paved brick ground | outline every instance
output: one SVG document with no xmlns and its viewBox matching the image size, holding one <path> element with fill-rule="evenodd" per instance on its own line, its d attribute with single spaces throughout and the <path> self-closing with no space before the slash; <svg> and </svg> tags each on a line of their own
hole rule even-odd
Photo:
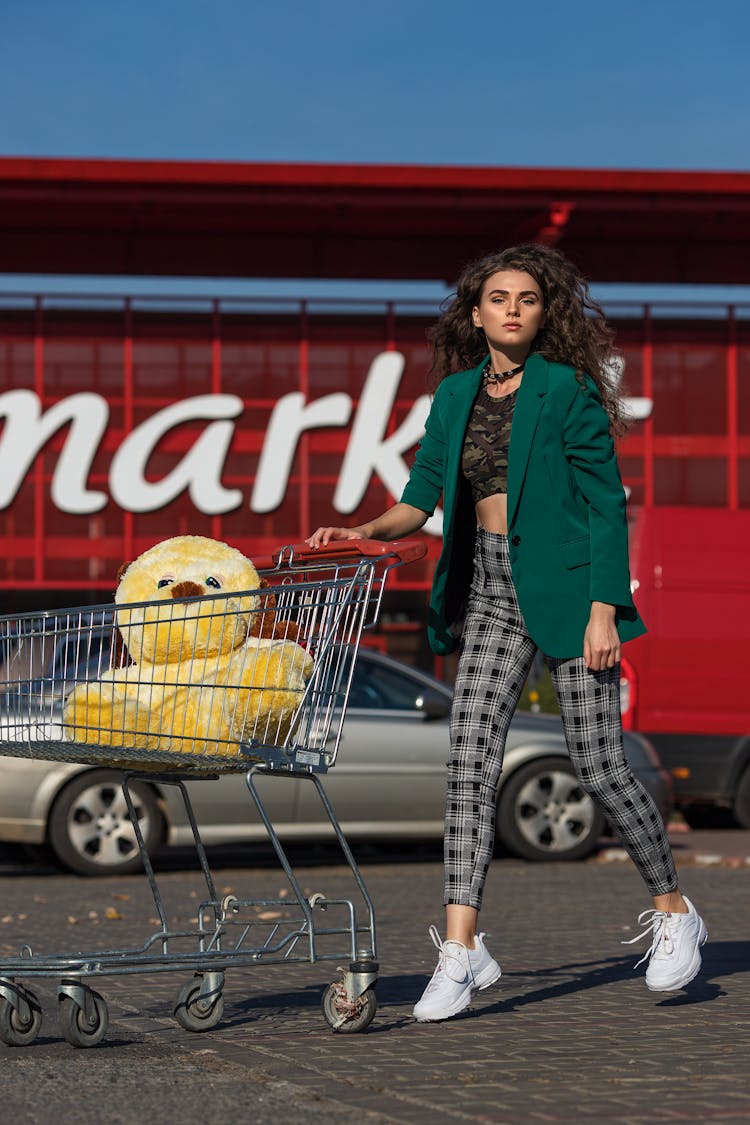
<svg viewBox="0 0 750 1125">
<path fill-rule="evenodd" d="M 650 994 L 633 966 L 641 948 L 618 944 L 636 933 L 636 914 L 649 905 L 629 864 L 601 860 L 575 865 L 531 865 L 505 859 L 494 861 L 483 920 L 491 949 L 503 966 L 503 979 L 464 1015 L 444 1024 L 417 1025 L 410 1009 L 435 964 L 426 926 L 440 922 L 441 870 L 436 854 L 409 864 L 376 857 L 363 868 L 378 913 L 380 970 L 378 1011 L 367 1033 L 336 1035 L 326 1027 L 319 1009 L 321 990 L 335 975 L 335 964 L 260 966 L 227 974 L 225 1020 L 211 1032 L 196 1037 L 176 1026 L 170 1012 L 184 974 L 110 978 L 96 984 L 109 1002 L 111 1024 L 106 1043 L 92 1051 L 75 1051 L 61 1039 L 55 1019 L 53 982 L 40 982 L 46 1019 L 39 1039 L 27 1049 L 0 1048 L 3 1072 L 3 1116 L 23 1123 L 75 1117 L 80 1122 L 178 1121 L 183 1125 L 227 1115 L 245 1121 L 363 1120 L 401 1122 L 657 1122 L 750 1120 L 750 943 L 750 866 L 701 862 L 683 845 L 682 886 L 700 907 L 710 930 L 702 977 L 686 990 L 673 996 Z M 67 950 L 126 946 L 145 937 L 153 913 L 144 879 L 89 881 L 9 867 L 0 877 L 0 957 L 27 940 L 36 948 Z M 221 890 L 252 898 L 277 897 L 284 878 L 272 862 L 251 869 L 235 867 L 216 872 Z M 192 871 L 171 869 L 164 876 L 165 892 L 178 917 L 190 919 L 201 890 Z M 299 875 L 306 890 L 346 895 L 349 880 L 341 866 L 303 864 Z"/>
</svg>

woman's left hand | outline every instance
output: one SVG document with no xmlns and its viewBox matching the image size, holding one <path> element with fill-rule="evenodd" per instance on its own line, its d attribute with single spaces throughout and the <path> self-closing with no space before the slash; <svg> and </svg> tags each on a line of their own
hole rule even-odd
<svg viewBox="0 0 750 1125">
<path fill-rule="evenodd" d="M 592 602 L 590 616 L 584 635 L 583 655 L 586 664 L 592 671 L 601 671 L 615 666 L 620 660 L 621 645 L 615 622 L 615 606 L 600 602 Z"/>
</svg>

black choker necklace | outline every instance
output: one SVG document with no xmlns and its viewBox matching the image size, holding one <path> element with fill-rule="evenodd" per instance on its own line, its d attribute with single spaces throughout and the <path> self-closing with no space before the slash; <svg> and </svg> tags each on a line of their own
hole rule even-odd
<svg viewBox="0 0 750 1125">
<path fill-rule="evenodd" d="M 482 372 L 483 385 L 485 386 L 490 383 L 502 383 L 522 372 L 524 368 L 524 363 L 503 372 L 495 373 L 491 371 L 491 360 L 488 360 Z"/>
</svg>

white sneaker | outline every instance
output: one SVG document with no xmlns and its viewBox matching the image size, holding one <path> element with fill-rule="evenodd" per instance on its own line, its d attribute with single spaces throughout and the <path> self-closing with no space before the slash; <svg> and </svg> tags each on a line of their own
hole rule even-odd
<svg viewBox="0 0 750 1125">
<path fill-rule="evenodd" d="M 475 935 L 475 948 L 468 951 L 474 982 L 473 988 L 480 991 L 489 987 L 501 978 L 501 968 L 491 955 L 484 944 L 485 933 Z"/>
<path fill-rule="evenodd" d="M 635 967 L 650 959 L 646 975 L 646 986 L 653 991 L 675 991 L 690 983 L 700 971 L 702 960 L 700 950 L 707 940 L 708 934 L 705 924 L 689 899 L 685 898 L 688 909 L 688 914 L 670 913 L 654 910 L 648 910 L 639 915 L 638 923 L 647 926 L 643 933 L 623 944 L 631 944 L 652 933 L 652 945 Z"/>
<path fill-rule="evenodd" d="M 429 933 L 439 953 L 438 964 L 426 989 L 414 1008 L 414 1017 L 421 1022 L 443 1020 L 455 1015 L 465 1009 L 470 1004 L 472 991 L 485 989 L 497 981 L 501 975 L 500 967 L 488 952 L 483 942 L 484 934 L 475 935 L 475 948 L 470 950 L 460 942 L 452 941 L 442 942 L 435 927 L 431 925 Z"/>
</svg>

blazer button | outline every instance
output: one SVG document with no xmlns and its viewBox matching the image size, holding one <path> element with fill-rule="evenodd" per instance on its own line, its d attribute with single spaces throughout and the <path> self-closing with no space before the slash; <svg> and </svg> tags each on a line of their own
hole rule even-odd
<svg viewBox="0 0 750 1125">
<path fill-rule="evenodd" d="M 519 546 L 521 542 L 521 537 L 516 534 L 512 536 L 511 542 L 513 546 Z"/>
</svg>

